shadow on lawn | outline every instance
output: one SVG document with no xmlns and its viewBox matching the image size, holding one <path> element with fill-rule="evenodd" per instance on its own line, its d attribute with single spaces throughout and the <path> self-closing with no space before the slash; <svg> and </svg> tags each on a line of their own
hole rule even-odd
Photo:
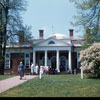
<svg viewBox="0 0 100 100">
<path fill-rule="evenodd" d="M 95 75 L 91 75 L 87 76 L 87 78 L 92 79 L 100 79 L 100 75 L 99 77 Z"/>
</svg>

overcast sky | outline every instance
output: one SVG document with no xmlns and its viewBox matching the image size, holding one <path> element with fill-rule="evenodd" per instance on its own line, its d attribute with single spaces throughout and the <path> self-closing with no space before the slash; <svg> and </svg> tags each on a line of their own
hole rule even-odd
<svg viewBox="0 0 100 100">
<path fill-rule="evenodd" d="M 32 27 L 31 31 L 34 37 L 37 38 L 39 37 L 39 31 L 37 30 L 43 29 L 44 31 L 44 36 L 45 38 L 54 33 L 60 33 L 66 35 L 68 38 L 69 36 L 69 29 L 74 29 L 76 31 L 76 27 L 74 27 L 69 23 L 74 20 L 73 17 L 75 14 L 76 16 L 76 9 L 73 4 L 74 3 L 70 3 L 69 0 L 27 0 L 28 4 L 27 11 L 22 15 L 23 17 L 24 24 L 26 24 L 30 26 L 32 26 Z M 74 32 L 74 36 L 77 37 L 80 33 L 77 32 Z"/>
</svg>

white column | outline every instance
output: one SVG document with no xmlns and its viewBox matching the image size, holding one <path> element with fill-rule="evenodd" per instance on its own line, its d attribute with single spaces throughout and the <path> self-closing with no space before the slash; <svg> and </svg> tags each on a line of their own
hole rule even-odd
<svg viewBox="0 0 100 100">
<path fill-rule="evenodd" d="M 59 50 L 57 50 L 57 56 L 56 60 L 57 64 L 57 71 L 60 72 L 59 65 Z"/>
<path fill-rule="evenodd" d="M 47 65 L 47 51 L 45 51 L 45 68 Z"/>
<path fill-rule="evenodd" d="M 68 56 L 69 62 L 69 71 L 73 70 L 72 69 L 72 61 L 71 54 L 71 50 L 69 50 L 69 58 Z"/>
<path fill-rule="evenodd" d="M 77 51 L 77 68 L 79 68 L 79 53 Z"/>
<path fill-rule="evenodd" d="M 33 60 L 34 68 L 34 72 L 35 72 L 36 60 L 36 51 L 33 50 Z"/>
</svg>

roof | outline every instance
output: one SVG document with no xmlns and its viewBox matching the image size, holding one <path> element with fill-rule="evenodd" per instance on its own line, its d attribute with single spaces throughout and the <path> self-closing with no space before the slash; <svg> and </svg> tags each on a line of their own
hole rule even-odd
<svg viewBox="0 0 100 100">
<path fill-rule="evenodd" d="M 32 44 L 27 43 L 19 44 L 19 42 L 14 42 L 9 44 L 5 47 L 8 48 L 14 48 L 25 47 L 29 47 L 27 48 L 32 47 Z"/>
<path fill-rule="evenodd" d="M 54 37 L 57 39 L 66 39 L 67 38 L 66 35 L 64 35 L 59 33 L 55 33 L 51 35 L 47 38 Z"/>
<path fill-rule="evenodd" d="M 28 47 L 33 47 L 33 46 L 43 42 L 51 39 L 55 39 L 59 41 L 60 40 L 62 41 L 60 42 L 69 43 L 68 41 L 70 41 L 72 45 L 72 46 L 77 47 L 81 47 L 82 45 L 85 41 L 84 39 L 77 39 L 71 38 L 67 38 L 66 35 L 64 35 L 59 33 L 55 33 L 51 35 L 46 39 L 34 39 L 33 44 L 35 45 L 33 45 L 29 43 L 26 43 L 20 44 L 18 43 L 20 42 L 10 43 L 5 47 L 10 48 L 8 47 L 13 48 L 11 47 L 16 48 L 21 47 L 25 47 L 30 48 Z"/>
<path fill-rule="evenodd" d="M 78 39 L 76 40 L 72 40 L 72 45 L 76 47 L 81 47 L 82 45 L 85 41 L 84 39 Z"/>
</svg>

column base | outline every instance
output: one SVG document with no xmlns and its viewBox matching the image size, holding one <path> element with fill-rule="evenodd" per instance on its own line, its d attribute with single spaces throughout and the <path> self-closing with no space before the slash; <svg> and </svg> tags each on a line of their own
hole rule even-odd
<svg viewBox="0 0 100 100">
<path fill-rule="evenodd" d="M 60 71 L 58 68 L 57 72 L 59 73 Z"/>
</svg>

